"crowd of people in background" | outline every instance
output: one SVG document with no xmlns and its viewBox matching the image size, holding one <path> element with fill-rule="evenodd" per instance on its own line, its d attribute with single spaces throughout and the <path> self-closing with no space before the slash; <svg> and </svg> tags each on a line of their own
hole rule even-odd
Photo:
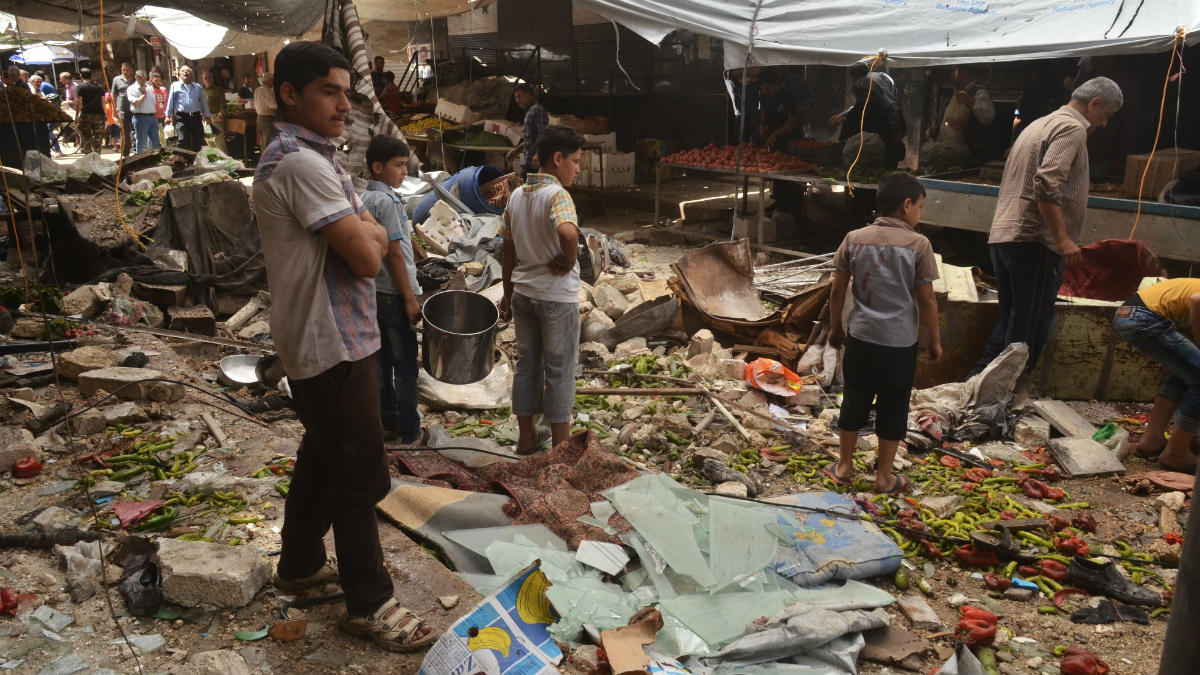
<svg viewBox="0 0 1200 675">
<path fill-rule="evenodd" d="M 3 72 L 3 86 L 22 86 L 70 115 L 78 136 L 78 151 L 85 153 L 116 150 L 124 156 L 165 146 L 173 137 L 180 147 L 195 150 L 210 142 L 227 153 L 224 122 L 227 100 L 255 113 L 255 136 L 247 147 L 265 148 L 273 136 L 277 112 L 272 73 L 266 72 L 261 75 L 245 74 L 237 85 L 229 65 L 219 65 L 202 73 L 202 84 L 193 81 L 195 72 L 189 65 L 182 66 L 168 78 L 158 67 L 141 71 L 126 61 L 108 84 L 100 73 L 84 66 L 76 73 L 62 69 L 49 76 L 41 69 L 31 73 L 13 65 Z M 64 130 L 56 130 L 57 124 L 49 123 L 52 155 L 61 156 L 66 154 L 59 141 Z"/>
</svg>

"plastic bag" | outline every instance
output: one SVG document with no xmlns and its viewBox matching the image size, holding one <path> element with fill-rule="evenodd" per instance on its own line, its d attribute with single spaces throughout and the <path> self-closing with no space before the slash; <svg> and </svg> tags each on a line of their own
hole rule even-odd
<svg viewBox="0 0 1200 675">
<path fill-rule="evenodd" d="M 71 165 L 68 169 L 69 175 L 77 178 L 86 179 L 93 174 L 105 177 L 114 175 L 118 168 L 117 163 L 104 159 L 97 153 L 93 152 L 83 156 Z"/>
<path fill-rule="evenodd" d="M 163 600 L 162 578 L 158 566 L 152 562 L 147 560 L 140 564 L 131 565 L 126 571 L 118 585 L 118 589 L 125 599 L 130 614 L 137 616 L 147 616 L 155 614 L 159 609 Z"/>
<path fill-rule="evenodd" d="M 233 173 L 246 167 L 241 161 L 233 159 L 213 146 L 207 144 L 197 152 L 194 165 L 196 175 L 213 172 Z"/>
<path fill-rule="evenodd" d="M 802 386 L 802 381 L 799 375 L 787 368 L 781 363 L 775 360 L 767 358 L 758 358 L 745 369 L 744 377 L 747 384 L 763 391 L 785 397 L 791 396 L 799 392 Z"/>
<path fill-rule="evenodd" d="M 52 159 L 36 150 L 27 150 L 22 168 L 26 176 L 35 183 L 50 182 L 61 182 L 67 180 L 67 170 Z"/>
</svg>

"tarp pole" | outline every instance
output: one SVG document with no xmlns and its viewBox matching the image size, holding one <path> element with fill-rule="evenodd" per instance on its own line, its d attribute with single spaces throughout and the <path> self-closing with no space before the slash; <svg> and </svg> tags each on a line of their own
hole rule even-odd
<svg viewBox="0 0 1200 675">
<path fill-rule="evenodd" d="M 746 57 L 742 71 L 740 102 L 741 113 L 737 143 L 737 149 L 735 169 L 735 185 L 734 206 L 732 215 L 730 241 L 734 240 L 736 232 L 736 224 L 738 216 L 736 186 L 741 182 L 742 150 L 747 112 L 746 107 L 746 100 L 748 88 L 747 80 L 756 31 L 757 20 L 762 6 L 762 0 L 757 0 L 748 33 L 748 37 Z M 758 206 L 760 210 L 764 209 L 765 194 L 760 191 L 760 202 Z"/>
</svg>

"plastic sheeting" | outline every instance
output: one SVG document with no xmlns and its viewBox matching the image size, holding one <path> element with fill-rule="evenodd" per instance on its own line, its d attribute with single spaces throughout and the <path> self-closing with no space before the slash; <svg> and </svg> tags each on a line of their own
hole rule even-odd
<svg viewBox="0 0 1200 675">
<path fill-rule="evenodd" d="M 577 0 L 584 5 L 624 25 L 656 44 L 678 28 L 724 40 L 726 68 L 742 68 L 746 59 L 745 48 L 754 27 L 753 65 L 816 64 L 847 65 L 885 49 L 891 66 L 912 67 L 964 62 L 997 61 L 1169 50 L 1177 26 L 1187 29 L 1189 45 L 1200 41 L 1200 4 L 1192 0 L 1156 0 L 1149 2 L 1111 0 L 863 0 L 851 3 L 837 0 Z"/>
</svg>

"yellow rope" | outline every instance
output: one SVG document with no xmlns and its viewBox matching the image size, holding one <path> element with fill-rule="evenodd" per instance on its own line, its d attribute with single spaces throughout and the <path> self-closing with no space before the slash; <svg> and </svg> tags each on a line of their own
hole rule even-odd
<svg viewBox="0 0 1200 675">
<path fill-rule="evenodd" d="M 851 184 L 851 174 L 858 161 L 861 156 L 864 144 L 864 134 L 865 118 L 873 86 L 873 79 L 870 74 L 875 70 L 875 66 L 886 57 L 886 51 L 882 51 L 873 58 L 869 67 L 867 78 L 868 80 L 868 89 L 867 93 L 860 116 L 859 146 L 855 157 L 847 170 L 846 174 L 847 190 L 852 197 L 854 190 Z"/>
<path fill-rule="evenodd" d="M 1172 53 L 1168 65 L 1163 87 L 1155 139 L 1149 156 L 1144 167 L 1139 184 L 1137 200 L 1137 209 L 1134 223 L 1128 238 L 1132 240 L 1138 229 L 1142 207 L 1144 184 L 1155 155 L 1161 132 L 1168 86 L 1171 79 L 1171 71 L 1175 63 L 1175 58 L 1180 46 L 1186 38 L 1186 31 L 1183 27 L 1179 27 L 1174 36 Z M 1181 81 L 1179 86 L 1183 86 Z"/>
</svg>

